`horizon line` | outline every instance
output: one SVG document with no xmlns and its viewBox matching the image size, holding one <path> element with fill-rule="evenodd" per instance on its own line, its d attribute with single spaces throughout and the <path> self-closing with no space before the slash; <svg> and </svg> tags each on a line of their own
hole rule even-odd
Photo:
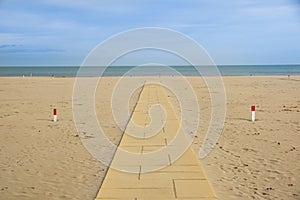
<svg viewBox="0 0 300 200">
<path fill-rule="evenodd" d="M 274 63 L 272 64 L 224 64 L 206 65 L 175 65 L 177 64 L 161 65 L 163 66 L 178 67 L 201 66 L 270 66 L 291 65 L 300 65 L 300 63 Z M 0 65 L 0 67 L 81 67 L 81 65 Z M 108 66 L 85 66 L 88 67 L 135 67 L 140 65 L 110 65 Z M 151 66 L 150 64 L 149 66 Z"/>
</svg>

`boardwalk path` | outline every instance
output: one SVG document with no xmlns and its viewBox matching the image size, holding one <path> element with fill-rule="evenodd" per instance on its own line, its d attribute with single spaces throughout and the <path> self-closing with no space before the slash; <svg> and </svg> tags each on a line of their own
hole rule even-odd
<svg viewBox="0 0 300 200">
<path fill-rule="evenodd" d="M 152 200 L 157 199 L 161 200 L 186 199 L 216 199 L 211 187 L 203 172 L 201 165 L 196 155 L 190 147 L 182 154 L 182 150 L 187 144 L 187 140 L 182 131 L 177 132 L 179 126 L 179 122 L 169 102 L 164 88 L 156 84 L 145 84 L 136 107 L 131 118 L 134 122 L 142 126 L 148 126 L 149 128 L 134 129 L 132 124 L 128 125 L 119 147 L 124 150 L 132 152 L 133 156 L 128 156 L 118 149 L 96 198 L 97 199 L 108 199 L 141 200 Z M 165 109 L 154 108 L 150 113 L 153 120 L 149 116 L 149 108 L 155 104 L 160 104 Z M 153 135 L 154 129 L 160 129 L 157 134 Z M 179 142 L 172 143 L 175 135 Z M 166 121 L 161 119 L 166 115 Z M 158 153 L 161 148 L 165 150 Z M 167 146 L 171 148 L 165 149 L 163 148 Z M 178 155 L 182 155 L 178 159 Z M 116 169 L 121 169 L 122 171 Z"/>
</svg>

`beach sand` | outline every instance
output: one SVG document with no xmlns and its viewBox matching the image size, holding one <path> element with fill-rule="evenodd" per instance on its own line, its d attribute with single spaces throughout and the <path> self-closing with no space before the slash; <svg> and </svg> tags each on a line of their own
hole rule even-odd
<svg viewBox="0 0 300 200">
<path fill-rule="evenodd" d="M 0 86 L 0 199 L 93 199 L 97 193 L 107 167 L 94 159 L 84 147 L 76 132 L 72 110 L 72 97 L 74 78 L 28 77 L 0 77 Z M 211 153 L 201 161 L 207 176 L 216 194 L 219 199 L 300 199 L 300 193 L 300 116 L 300 77 L 258 77 L 223 77 L 227 98 L 227 113 L 223 131 L 218 143 Z M 103 77 L 100 82 L 101 87 L 96 94 L 96 111 L 100 124 L 113 143 L 117 144 L 122 136 L 122 132 L 113 121 L 110 98 L 118 77 Z M 187 77 L 198 97 L 201 115 L 200 126 L 192 146 L 195 152 L 198 152 L 210 121 L 210 96 L 202 79 L 195 77 Z M 251 105 L 256 105 L 257 109 L 256 114 L 258 120 L 252 124 L 250 109 Z M 139 91 L 135 91 L 128 108 L 131 112 L 138 99 Z M 176 111 L 180 112 L 175 96 L 170 92 L 169 97 Z M 58 117 L 58 122 L 54 123 L 52 113 L 53 107 L 57 107 Z"/>
</svg>

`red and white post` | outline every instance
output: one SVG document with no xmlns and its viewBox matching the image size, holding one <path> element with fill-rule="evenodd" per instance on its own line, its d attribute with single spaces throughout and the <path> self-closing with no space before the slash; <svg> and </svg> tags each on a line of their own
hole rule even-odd
<svg viewBox="0 0 300 200">
<path fill-rule="evenodd" d="M 251 106 L 252 118 L 252 122 L 256 121 L 255 120 L 255 106 Z"/>
<path fill-rule="evenodd" d="M 57 122 L 57 111 L 55 107 L 53 110 L 53 121 L 56 122 Z"/>
</svg>

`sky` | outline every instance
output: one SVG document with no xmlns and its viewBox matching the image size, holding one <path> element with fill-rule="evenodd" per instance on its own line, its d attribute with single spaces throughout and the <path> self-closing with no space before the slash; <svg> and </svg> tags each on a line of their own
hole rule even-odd
<svg viewBox="0 0 300 200">
<path fill-rule="evenodd" d="M 205 49 L 216 64 L 300 64 L 300 1 L 292 0 L 229 0 L 225 1 L 219 0 L 45 0 L 41 1 L 35 0 L 0 0 L 0 66 L 40 66 L 81 65 L 88 54 L 97 45 L 115 34 L 132 29 L 147 27 L 158 27 L 171 29 L 182 33 L 193 39 Z M 129 65 L 143 62 L 143 56 L 139 55 L 125 60 L 119 64 Z M 170 58 L 169 64 L 181 64 Z"/>
</svg>

